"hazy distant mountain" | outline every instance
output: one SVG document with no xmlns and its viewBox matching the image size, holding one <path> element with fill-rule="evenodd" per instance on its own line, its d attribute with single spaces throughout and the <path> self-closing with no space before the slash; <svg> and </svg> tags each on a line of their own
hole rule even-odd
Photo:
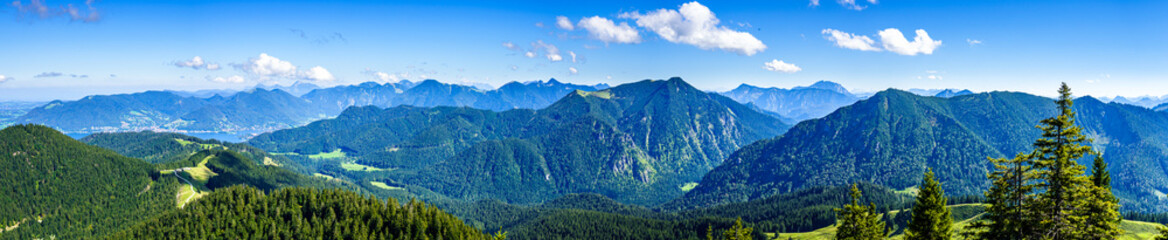
<svg viewBox="0 0 1168 240">
<path fill-rule="evenodd" d="M 427 80 L 417 83 L 405 81 L 394 83 L 379 84 L 370 82 L 349 86 L 341 86 L 317 90 L 305 95 L 304 98 L 314 103 L 325 107 L 329 115 L 333 115 L 350 106 L 367 106 L 390 107 L 405 105 L 425 107 L 440 106 L 463 106 L 498 111 L 521 108 L 536 109 L 546 107 L 556 100 L 575 90 L 596 91 L 597 87 L 563 83 L 553 79 L 546 81 L 537 81 L 524 83 L 512 82 L 493 90 L 484 90 L 470 86 L 443 83 L 435 80 Z"/>
<path fill-rule="evenodd" d="M 1147 108 L 1155 108 L 1160 105 L 1168 103 L 1168 95 L 1158 97 L 1156 96 L 1146 96 L 1135 98 L 1127 98 L 1122 96 L 1118 96 L 1114 98 L 1100 98 L 1101 101 L 1119 103 L 1132 105 L 1139 106 Z"/>
<path fill-rule="evenodd" d="M 1168 103 L 1164 103 L 1154 107 L 1153 110 L 1158 111 L 1165 112 L 1163 111 L 1168 111 Z"/>
<path fill-rule="evenodd" d="M 223 89 L 206 89 L 208 90 L 186 91 L 167 91 L 182 97 L 210 98 L 217 95 L 222 96 L 230 96 L 241 91 L 237 90 Z"/>
<path fill-rule="evenodd" d="M 933 95 L 937 97 L 947 98 L 966 95 L 975 94 L 971 91 L 969 90 L 946 89 L 938 93 L 937 93 Z"/>
<path fill-rule="evenodd" d="M 288 86 L 278 85 L 280 84 L 266 85 L 260 84 L 255 87 L 256 88 L 268 90 L 281 90 L 295 96 L 299 97 L 312 91 L 321 88 L 320 86 L 314 84 L 298 81 Z"/>
<path fill-rule="evenodd" d="M 849 92 L 839 84 L 826 81 L 820 81 L 806 87 L 796 87 L 791 89 L 773 88 L 764 88 L 743 84 L 733 90 L 721 94 L 741 103 L 753 105 L 763 110 L 773 112 L 797 122 L 808 119 L 822 117 L 840 107 L 851 104 L 860 99 Z"/>
<path fill-rule="evenodd" d="M 590 192 L 602 194 L 624 202 L 644 204 L 655 204 L 680 196 L 686 183 L 693 183 L 737 148 L 756 140 L 780 135 L 788 126 L 780 121 L 719 95 L 700 91 L 678 78 L 663 81 L 642 81 L 597 91 L 575 90 L 544 109 L 536 110 L 523 109 L 500 112 L 467 108 L 438 107 L 434 108 L 400 107 L 382 109 L 370 107 L 350 108 L 336 118 L 315 122 L 303 127 L 279 131 L 254 137 L 249 143 L 272 152 L 294 152 L 304 155 L 338 150 L 357 158 L 358 163 L 384 168 L 403 168 L 387 181 L 422 186 L 451 197 L 468 200 L 496 198 L 511 202 L 528 203 L 544 201 L 569 193 Z M 448 91 L 444 89 L 431 89 L 427 91 Z M 542 84 L 559 85 L 551 81 Z"/>
<path fill-rule="evenodd" d="M 681 208 L 744 201 L 813 186 L 846 184 L 857 181 L 865 181 L 900 189 L 917 185 L 925 167 L 932 167 L 950 195 L 980 194 L 990 185 L 985 177 L 990 167 L 986 157 L 1007 157 L 1032 148 L 1032 142 L 1039 137 L 1040 131 L 1034 127 L 1039 120 L 1057 114 L 1052 99 L 1027 94 L 1006 92 L 985 93 L 946 98 L 924 97 L 897 90 L 887 90 L 819 119 L 801 122 L 782 136 L 756 142 L 737 151 L 721 166 L 711 171 L 694 190 L 667 206 Z M 1168 201 L 1161 199 L 1168 186 L 1168 138 L 1168 113 L 1123 104 L 1107 104 L 1090 97 L 1076 99 L 1077 121 L 1109 164 L 1113 188 L 1126 210 L 1168 211 Z M 1088 166 L 1092 160 L 1088 158 L 1080 161 Z"/>
<path fill-rule="evenodd" d="M 215 90 L 190 92 L 168 91 L 151 91 L 129 94 L 89 96 L 76 101 L 53 101 L 42 106 L 18 112 L 20 116 L 6 120 L 0 119 L 0 124 L 13 123 L 34 123 L 47 125 L 67 132 L 133 131 L 142 130 L 181 130 L 221 132 L 274 130 L 298 126 L 319 119 L 335 116 L 349 106 L 369 106 L 390 107 L 402 105 L 423 106 L 464 106 L 498 111 L 520 108 L 542 108 L 575 90 L 595 91 L 596 87 L 563 83 L 553 79 L 522 84 L 513 82 L 494 90 L 483 90 L 468 86 L 443 83 L 433 80 L 416 83 L 408 81 L 382 84 L 371 82 L 327 88 L 320 88 L 311 84 L 298 82 L 289 86 L 259 86 L 253 90 L 234 92 Z M 301 96 L 287 91 L 308 92 Z"/>
<path fill-rule="evenodd" d="M 21 116 L 25 114 L 30 110 L 43 105 L 48 102 L 22 102 L 0 102 L 0 127 L 4 127 L 12 124 L 14 119 Z"/>
</svg>

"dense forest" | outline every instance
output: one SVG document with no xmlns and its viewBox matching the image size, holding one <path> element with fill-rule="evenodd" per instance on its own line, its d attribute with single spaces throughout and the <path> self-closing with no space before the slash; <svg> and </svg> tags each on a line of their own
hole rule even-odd
<svg viewBox="0 0 1168 240">
<path fill-rule="evenodd" d="M 420 202 L 411 202 L 402 206 L 392 199 L 385 201 L 359 195 L 345 190 L 322 190 L 299 188 L 287 188 L 266 193 L 258 189 L 242 186 L 236 186 L 215 191 L 189 206 L 182 209 L 169 211 L 161 216 L 110 236 L 109 239 L 433 239 L 503 239 L 502 235 L 497 236 L 485 234 L 437 208 Z"/>
<path fill-rule="evenodd" d="M 47 127 L 34 125 L 16 125 L 0 130 L 0 213 L 0 239 L 23 239 L 44 238 L 75 239 L 101 236 L 151 218 L 162 212 L 175 208 L 175 194 L 178 187 L 178 180 L 171 178 L 160 178 L 152 165 L 141 160 L 125 157 L 109 150 L 87 145 Z"/>
</svg>

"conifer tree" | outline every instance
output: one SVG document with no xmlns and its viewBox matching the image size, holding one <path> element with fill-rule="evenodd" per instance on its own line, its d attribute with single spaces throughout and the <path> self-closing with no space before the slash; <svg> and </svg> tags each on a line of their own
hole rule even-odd
<svg viewBox="0 0 1168 240">
<path fill-rule="evenodd" d="M 851 190 L 851 203 L 847 205 L 842 209 L 835 209 L 837 213 L 838 225 L 836 239 L 843 240 L 868 240 L 883 239 L 885 236 L 885 223 L 880 220 L 879 216 L 875 211 L 875 205 L 870 203 L 867 207 L 859 203 L 862 194 L 857 185 L 853 184 Z"/>
<path fill-rule="evenodd" d="M 912 216 L 905 230 L 905 239 L 910 240 L 949 240 L 952 236 L 952 219 L 950 210 L 946 207 L 947 201 L 940 183 L 935 180 L 933 171 L 929 167 L 919 188 L 916 204 L 912 208 Z"/>
<path fill-rule="evenodd" d="M 738 218 L 733 226 L 729 229 L 723 232 L 723 239 L 728 240 L 751 240 L 752 238 L 751 233 L 754 229 L 748 227 L 744 227 L 741 218 Z"/>
<path fill-rule="evenodd" d="M 1037 197 L 1032 211 L 1039 215 L 1040 222 L 1037 234 L 1053 240 L 1068 239 L 1083 234 L 1079 231 L 1085 228 L 1085 216 L 1081 213 L 1083 200 L 1089 193 L 1090 183 L 1084 173 L 1086 168 L 1075 161 L 1092 152 L 1092 148 L 1086 144 L 1090 141 L 1081 133 L 1082 129 L 1075 125 L 1075 113 L 1072 108 L 1073 104 L 1070 89 L 1064 82 L 1059 90 L 1060 96 L 1055 101 L 1060 114 L 1040 121 L 1039 128 L 1043 131 L 1042 137 L 1034 142 L 1033 166 L 1037 171 L 1043 190 Z"/>
<path fill-rule="evenodd" d="M 1118 227 L 1122 219 L 1118 211 L 1118 199 L 1112 194 L 1110 184 L 1110 177 L 1107 169 L 1107 165 L 1101 156 L 1096 155 L 1093 165 L 1092 174 L 1090 178 L 1091 183 L 1089 196 L 1082 199 L 1086 216 L 1086 227 L 1082 230 L 1083 236 L 1089 239 L 1114 239 L 1124 231 Z"/>
<path fill-rule="evenodd" d="M 975 222 L 963 233 L 967 238 L 982 239 L 1028 239 L 1035 228 L 1033 215 L 1026 206 L 1033 200 L 1033 196 L 1036 186 L 1034 182 L 1036 175 L 1030 163 L 1030 155 L 1019 153 L 1013 159 L 999 158 L 989 158 L 996 170 L 987 175 L 993 184 L 986 194 L 986 198 L 984 202 L 988 205 L 981 221 Z"/>
</svg>

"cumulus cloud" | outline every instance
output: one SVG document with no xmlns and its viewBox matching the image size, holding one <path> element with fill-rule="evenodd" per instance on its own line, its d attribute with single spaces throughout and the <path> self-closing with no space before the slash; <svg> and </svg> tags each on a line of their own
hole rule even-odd
<svg viewBox="0 0 1168 240">
<path fill-rule="evenodd" d="M 970 39 L 967 38 L 966 40 L 969 45 L 972 46 L 984 43 L 980 40 Z"/>
<path fill-rule="evenodd" d="M 529 58 L 534 58 L 536 55 L 536 53 L 531 51 L 526 51 L 524 55 Z"/>
<path fill-rule="evenodd" d="M 719 25 L 719 20 L 709 8 L 696 2 L 682 4 L 678 10 L 666 9 L 661 9 L 643 14 L 638 12 L 620 14 L 622 18 L 634 19 L 637 25 L 654 32 L 663 39 L 675 43 L 689 44 L 705 50 L 717 49 L 749 56 L 753 55 L 766 49 L 766 45 L 749 33 L 736 31 Z"/>
<path fill-rule="evenodd" d="M 34 78 L 41 78 L 58 77 L 64 75 L 63 73 L 57 72 L 44 72 L 40 74 L 34 76 Z"/>
<path fill-rule="evenodd" d="M 881 51 L 881 49 L 874 46 L 875 41 L 867 36 L 857 35 L 833 29 L 825 29 L 821 32 L 826 36 L 824 37 L 839 47 L 864 51 Z"/>
<path fill-rule="evenodd" d="M 530 58 L 534 57 L 536 51 L 543 51 L 546 58 L 551 61 L 554 62 L 562 61 L 563 59 L 562 55 L 557 47 L 551 44 L 545 43 L 541 40 L 532 43 L 533 50 L 528 52 L 527 52 L 526 56 Z"/>
<path fill-rule="evenodd" d="M 924 29 L 915 30 L 916 36 L 912 41 L 908 41 L 899 29 L 891 28 L 878 32 L 884 49 L 898 54 L 910 56 L 920 54 L 930 55 L 938 47 L 943 43 L 941 41 L 932 39 Z"/>
<path fill-rule="evenodd" d="M 775 59 L 769 62 L 765 62 L 763 68 L 769 71 L 788 73 L 793 73 L 801 71 L 802 69 L 796 65 Z"/>
<path fill-rule="evenodd" d="M 389 73 L 378 71 L 374 71 L 370 69 L 366 68 L 363 73 L 367 74 L 383 82 L 396 82 L 407 79 L 410 75 L 407 73 Z"/>
<path fill-rule="evenodd" d="M 556 24 L 558 28 L 571 31 L 574 30 L 574 27 L 570 20 L 565 16 L 557 16 L 556 19 Z"/>
<path fill-rule="evenodd" d="M 588 31 L 590 37 L 606 43 L 637 43 L 641 42 L 641 37 L 636 29 L 623 22 L 618 25 L 609 19 L 597 16 L 582 18 L 578 23 L 580 27 Z"/>
<path fill-rule="evenodd" d="M 569 74 L 572 75 L 576 75 L 578 74 L 578 70 L 577 69 L 573 67 L 569 67 Z"/>
<path fill-rule="evenodd" d="M 315 66 L 306 71 L 302 73 L 303 78 L 316 81 L 334 81 L 335 77 L 326 69 L 320 66 Z"/>
<path fill-rule="evenodd" d="M 519 47 L 515 44 L 511 42 L 505 42 L 501 45 L 507 49 L 513 51 L 522 51 L 522 48 Z"/>
<path fill-rule="evenodd" d="M 258 58 L 251 58 L 248 62 L 240 64 L 232 64 L 235 68 L 246 73 L 258 76 L 262 79 L 267 79 L 275 77 L 280 78 L 300 79 L 316 81 L 332 81 L 336 79 L 328 70 L 320 66 L 316 66 L 302 72 L 298 71 L 298 67 L 291 63 L 266 54 L 262 52 Z"/>
<path fill-rule="evenodd" d="M 200 56 L 194 56 L 191 60 L 181 61 L 177 61 L 173 63 L 176 67 L 184 68 L 184 67 L 198 70 L 202 69 L 209 70 L 219 70 L 221 65 L 214 63 L 208 63 L 203 60 Z"/>
<path fill-rule="evenodd" d="M 97 8 L 93 6 L 95 0 L 86 0 L 84 10 L 71 3 L 66 5 L 52 6 L 45 5 L 44 0 L 30 0 L 27 4 L 19 0 L 11 2 L 10 6 L 14 7 L 17 11 L 18 17 L 22 18 L 28 16 L 35 17 L 41 19 L 50 19 L 60 16 L 64 16 L 68 18 L 72 21 L 78 21 L 87 23 L 101 21 L 101 15 Z"/>
<path fill-rule="evenodd" d="M 13 77 L 9 77 L 4 75 L 0 75 L 0 83 L 1 83 L 11 80 L 15 79 Z"/>
<path fill-rule="evenodd" d="M 837 3 L 846 8 L 852 10 L 860 11 L 868 7 L 857 4 L 855 0 L 837 0 Z M 876 4 L 879 2 L 876 0 L 866 0 L 871 4 Z M 813 5 L 818 5 L 818 0 L 813 0 Z"/>
<path fill-rule="evenodd" d="M 942 41 L 932 39 L 925 30 L 919 29 L 914 32 L 918 35 L 910 42 L 901 31 L 895 28 L 888 28 L 877 33 L 880 44 L 877 48 L 876 41 L 867 36 L 848 33 L 833 29 L 824 29 L 822 32 L 825 38 L 839 47 L 864 51 L 883 51 L 885 50 L 902 55 L 907 55 L 911 56 L 921 54 L 929 55 L 942 44 Z"/>
<path fill-rule="evenodd" d="M 232 75 L 234 76 L 224 77 L 217 77 L 207 76 L 206 79 L 213 82 L 224 83 L 241 83 L 245 82 L 245 78 L 241 76 L 237 75 Z"/>
</svg>

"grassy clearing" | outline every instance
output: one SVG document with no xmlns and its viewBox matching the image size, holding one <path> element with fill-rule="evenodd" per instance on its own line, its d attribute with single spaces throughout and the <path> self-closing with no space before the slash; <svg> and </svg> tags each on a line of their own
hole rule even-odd
<svg viewBox="0 0 1168 240">
<path fill-rule="evenodd" d="M 190 141 L 182 139 L 175 138 L 174 140 L 179 143 L 184 147 L 190 145 L 194 144 L 198 144 L 201 149 L 213 149 L 220 148 L 225 149 L 227 148 L 223 146 L 218 144 L 207 144 L 197 143 Z"/>
<path fill-rule="evenodd" d="M 263 160 L 263 165 L 276 166 L 278 167 L 282 165 L 276 162 L 272 158 L 265 156 Z"/>
<path fill-rule="evenodd" d="M 582 96 L 589 96 L 601 98 L 606 99 L 611 99 L 613 96 L 610 91 L 606 90 L 595 91 L 591 92 L 581 90 L 577 90 L 577 93 Z"/>
<path fill-rule="evenodd" d="M 183 208 L 187 204 L 205 195 L 205 192 L 201 192 L 197 190 L 192 186 L 188 184 L 180 184 L 178 192 L 176 195 L 176 204 L 179 208 Z"/>
<path fill-rule="evenodd" d="M 1159 233 L 1157 228 L 1160 224 L 1154 223 L 1125 220 L 1120 224 L 1125 233 L 1117 238 L 1124 240 L 1151 239 Z M 833 239 L 837 230 L 837 226 L 833 225 L 809 232 L 795 233 L 766 233 L 767 239 L 784 239 L 807 240 L 828 240 Z M 980 213 L 979 215 L 963 220 L 954 220 L 953 229 L 955 234 L 965 230 L 965 228 L 981 217 Z M 904 239 L 903 234 L 890 236 L 888 239 Z M 962 204 L 960 205 L 952 205 L 948 207 L 952 208 L 977 204 Z"/>
<path fill-rule="evenodd" d="M 320 173 L 314 173 L 313 176 L 320 177 L 324 178 L 328 180 L 335 180 L 335 178 L 329 175 L 324 174 Z"/>
<path fill-rule="evenodd" d="M 310 158 L 319 160 L 324 159 L 331 159 L 342 158 L 346 157 L 346 154 L 339 149 L 334 150 L 334 151 L 326 153 L 319 153 L 310 155 L 306 155 Z"/>
<path fill-rule="evenodd" d="M 405 190 L 405 189 L 401 187 L 391 186 L 383 182 L 377 181 L 370 181 L 369 183 L 374 186 L 382 189 L 391 190 Z"/>
<path fill-rule="evenodd" d="M 683 184 L 680 188 L 683 192 L 687 192 L 697 187 L 698 185 L 698 183 L 694 182 L 690 182 Z"/>
<path fill-rule="evenodd" d="M 389 171 L 394 170 L 393 168 L 385 169 L 375 167 L 366 165 L 359 164 L 354 162 L 344 162 L 340 164 L 342 168 L 348 171 L 364 171 L 368 172 L 377 171 Z"/>
<path fill-rule="evenodd" d="M 183 171 L 189 174 L 192 179 L 196 181 L 205 182 L 210 178 L 214 176 L 218 175 L 208 168 L 207 169 L 206 164 L 212 156 L 208 156 L 201 161 L 197 166 L 193 167 L 192 166 L 189 170 Z"/>
</svg>

